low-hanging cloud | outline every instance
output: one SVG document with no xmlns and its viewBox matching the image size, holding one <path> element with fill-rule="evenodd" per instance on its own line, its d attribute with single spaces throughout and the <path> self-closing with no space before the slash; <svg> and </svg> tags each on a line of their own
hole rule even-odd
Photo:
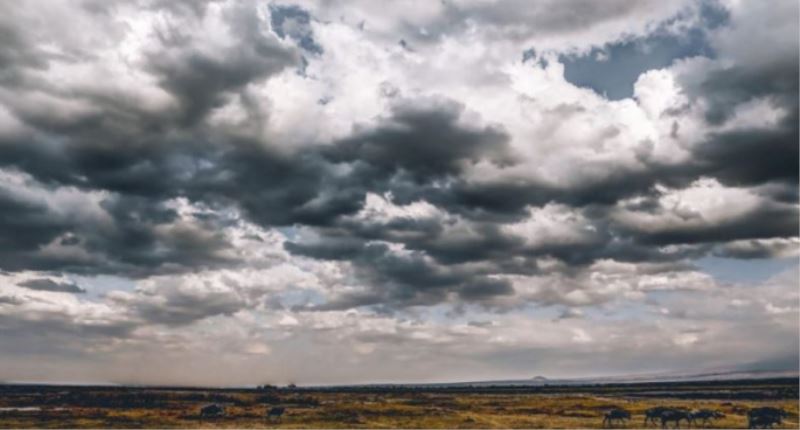
<svg viewBox="0 0 800 430">
<path fill-rule="evenodd" d="M 192 340 L 208 324 L 255 355 L 283 354 L 269 345 L 283 343 L 289 351 L 332 327 L 342 327 L 366 357 L 419 341 L 421 358 L 439 341 L 460 357 L 456 340 L 490 332 L 501 353 L 481 349 L 486 358 L 519 365 L 521 357 L 559 347 L 575 353 L 577 369 L 593 340 L 614 330 L 589 326 L 597 314 L 626 305 L 671 321 L 661 335 L 682 349 L 704 335 L 689 323 L 713 315 L 721 342 L 696 354 L 709 359 L 735 349 L 732 324 L 720 309 L 678 303 L 723 287 L 701 267 L 710 258 L 781 261 L 798 253 L 798 117 L 797 4 L 786 1 L 775 5 L 713 3 L 727 18 L 709 28 L 699 2 L 565 2 L 536 4 L 438 3 L 386 14 L 397 6 L 366 3 L 344 8 L 338 3 L 297 1 L 266 4 L 255 2 L 151 2 L 19 3 L 0 19 L 0 324 L 9 338 L 60 325 L 65 336 L 90 331 L 109 350 L 159 349 L 159 339 L 175 351 L 210 348 Z M 631 97 L 612 100 L 565 80 L 563 58 L 613 50 L 678 27 L 703 33 L 703 47 L 638 76 Z M 751 301 L 738 288 L 728 302 L 756 318 L 770 316 L 759 329 L 776 339 L 789 331 L 784 320 L 794 311 L 769 298 Z M 538 312 L 554 334 L 531 343 L 499 331 L 515 332 L 525 312 Z M 457 321 L 471 313 L 505 321 L 446 328 L 435 320 Z M 765 22 L 777 35 L 758 34 L 757 44 L 747 38 Z M 34 353 L 39 347 L 32 339 L 23 350 Z M 359 325 L 352 316 L 370 315 Z M 788 355 L 777 346 L 769 353 Z"/>
</svg>

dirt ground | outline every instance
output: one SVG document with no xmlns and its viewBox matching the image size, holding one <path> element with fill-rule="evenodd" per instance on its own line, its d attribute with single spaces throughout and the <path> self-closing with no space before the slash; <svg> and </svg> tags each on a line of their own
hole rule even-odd
<svg viewBox="0 0 800 430">
<path fill-rule="evenodd" d="M 794 379 L 781 380 L 716 383 L 642 384 L 521 388 L 485 387 L 436 388 L 366 387 L 346 389 L 190 389 L 168 388 L 26 386 L 14 385 L 0 386 L 0 428 L 601 428 L 605 411 L 617 407 L 631 411 L 632 420 L 618 427 L 643 428 L 644 409 L 656 406 L 716 409 L 726 416 L 710 424 L 715 428 L 744 428 L 747 424 L 746 414 L 750 408 L 765 406 L 780 407 L 790 413 L 781 428 L 798 428 L 798 381 Z M 201 407 L 213 403 L 225 407 L 224 417 L 202 418 L 199 413 Z M 287 411 L 279 422 L 266 420 L 266 411 L 275 406 L 283 406 Z"/>
</svg>

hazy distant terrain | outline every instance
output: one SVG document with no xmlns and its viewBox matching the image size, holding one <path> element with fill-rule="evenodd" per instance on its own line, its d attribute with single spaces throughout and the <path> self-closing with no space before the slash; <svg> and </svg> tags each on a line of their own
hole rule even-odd
<svg viewBox="0 0 800 430">
<path fill-rule="evenodd" d="M 631 375 L 585 378 L 550 378 L 538 376 L 528 379 L 500 380 L 492 381 L 479 381 L 433 384 L 422 384 L 432 386 L 470 386 L 474 387 L 489 386 L 532 386 L 555 385 L 586 385 L 603 384 L 673 382 L 686 381 L 714 381 L 783 378 L 793 378 L 797 379 L 800 375 L 797 370 L 728 370 L 720 369 L 718 370 L 705 370 L 693 372 L 681 372 Z"/>
<path fill-rule="evenodd" d="M 796 0 L 405 0 L 401 1 L 337 0 L 6 0 L 0 15 L 0 345 L 0 381 L 59 384 L 76 382 L 223 387 L 263 384 L 348 385 L 368 382 L 481 381 L 655 374 L 747 364 L 746 369 L 797 370 L 800 359 L 800 126 L 800 3 Z M 632 380 L 523 381 L 521 385 L 643 381 Z M 680 375 L 691 380 L 752 377 L 712 374 Z"/>
<path fill-rule="evenodd" d="M 261 428 L 274 427 L 297 428 L 600 428 L 605 412 L 613 408 L 623 408 L 631 412 L 632 418 L 624 427 L 641 428 L 645 409 L 655 406 L 716 409 L 726 416 L 712 423 L 713 428 L 744 428 L 747 423 L 746 414 L 752 407 L 771 406 L 784 408 L 789 414 L 781 428 L 798 428 L 798 382 L 796 378 L 745 380 L 574 385 L 416 386 L 363 386 L 316 388 L 218 389 L 10 385 L 0 386 L 0 428 Z M 200 409 L 209 404 L 218 404 L 226 410 L 222 417 L 200 417 Z M 273 407 L 283 407 L 287 410 L 280 421 L 266 419 L 265 413 Z"/>
</svg>

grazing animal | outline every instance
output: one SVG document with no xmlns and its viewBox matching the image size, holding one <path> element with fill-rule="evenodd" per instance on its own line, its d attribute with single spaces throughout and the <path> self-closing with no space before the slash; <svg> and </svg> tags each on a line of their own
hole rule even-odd
<svg viewBox="0 0 800 430">
<path fill-rule="evenodd" d="M 609 427 L 613 425 L 613 421 L 617 421 L 618 423 L 623 424 L 625 420 L 629 420 L 631 417 L 631 413 L 623 409 L 612 409 L 605 414 L 603 421 L 603 425 L 604 427 L 608 425 Z"/>
<path fill-rule="evenodd" d="M 781 424 L 781 418 L 777 416 L 764 415 L 762 416 L 748 417 L 748 428 L 754 429 L 757 428 L 771 428 L 775 424 Z"/>
<path fill-rule="evenodd" d="M 771 407 L 760 407 L 748 411 L 748 428 L 772 428 L 772 424 L 781 424 L 783 418 L 787 417 L 788 413 L 782 409 Z"/>
<path fill-rule="evenodd" d="M 702 409 L 695 412 L 690 413 L 691 424 L 696 425 L 698 420 L 702 420 L 701 422 L 704 427 L 710 424 L 712 420 L 716 419 L 720 419 L 725 417 L 725 415 L 717 410 Z"/>
<path fill-rule="evenodd" d="M 267 419 L 277 421 L 281 421 L 282 415 L 283 415 L 285 411 L 285 407 L 272 407 L 267 413 Z"/>
<path fill-rule="evenodd" d="M 675 422 L 675 428 L 680 428 L 680 421 L 685 420 L 688 427 L 691 423 L 691 417 L 689 412 L 683 410 L 673 409 L 662 412 L 661 418 L 660 416 L 662 428 L 667 428 L 667 423 L 671 422 Z"/>
<path fill-rule="evenodd" d="M 217 404 L 210 404 L 201 408 L 200 413 L 201 417 L 219 417 L 224 415 L 224 408 Z"/>
<path fill-rule="evenodd" d="M 645 427 L 650 423 L 656 425 L 658 419 L 659 421 L 663 413 L 667 411 L 676 410 L 675 408 L 659 406 L 645 410 L 645 417 L 643 425 Z"/>
</svg>

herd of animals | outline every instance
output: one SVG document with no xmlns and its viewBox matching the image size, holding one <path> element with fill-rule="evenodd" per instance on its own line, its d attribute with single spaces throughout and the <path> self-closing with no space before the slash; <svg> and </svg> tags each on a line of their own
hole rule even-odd
<svg viewBox="0 0 800 430">
<path fill-rule="evenodd" d="M 676 428 L 680 428 L 681 422 L 685 421 L 687 427 L 700 425 L 707 426 L 714 420 L 724 418 L 724 414 L 716 410 L 704 409 L 693 411 L 684 408 L 666 407 L 659 406 L 645 410 L 644 426 L 660 424 L 662 428 L 666 428 L 671 424 Z M 772 428 L 774 424 L 782 425 L 782 420 L 789 415 L 785 410 L 773 407 L 760 407 L 749 410 L 747 414 L 748 422 L 748 428 Z M 615 408 L 604 414 L 603 427 L 610 427 L 615 424 L 622 424 L 631 419 L 631 413 L 625 409 Z M 201 408 L 199 416 L 208 418 L 224 416 L 224 407 L 218 404 L 210 404 Z M 266 419 L 275 422 L 280 422 L 286 407 L 272 407 L 266 411 Z"/>
<path fill-rule="evenodd" d="M 200 417 L 211 418 L 222 417 L 225 413 L 224 407 L 218 404 L 210 404 L 201 408 L 200 413 Z M 271 421 L 280 421 L 285 411 L 285 407 L 271 407 L 266 414 L 266 418 Z"/>
<path fill-rule="evenodd" d="M 724 418 L 725 414 L 716 410 L 704 409 L 693 411 L 684 408 L 666 407 L 654 407 L 646 410 L 643 426 L 647 427 L 650 424 L 656 425 L 660 424 L 662 428 L 666 428 L 671 424 L 676 428 L 680 428 L 681 422 L 685 421 L 687 427 L 700 425 L 707 426 L 715 419 Z M 760 407 L 749 410 L 747 414 L 748 428 L 771 428 L 776 424 L 780 425 L 789 414 L 783 409 L 772 407 Z M 611 427 L 615 423 L 622 424 L 631 419 L 631 413 L 623 409 L 615 408 L 606 413 L 603 420 L 603 426 Z"/>
</svg>

